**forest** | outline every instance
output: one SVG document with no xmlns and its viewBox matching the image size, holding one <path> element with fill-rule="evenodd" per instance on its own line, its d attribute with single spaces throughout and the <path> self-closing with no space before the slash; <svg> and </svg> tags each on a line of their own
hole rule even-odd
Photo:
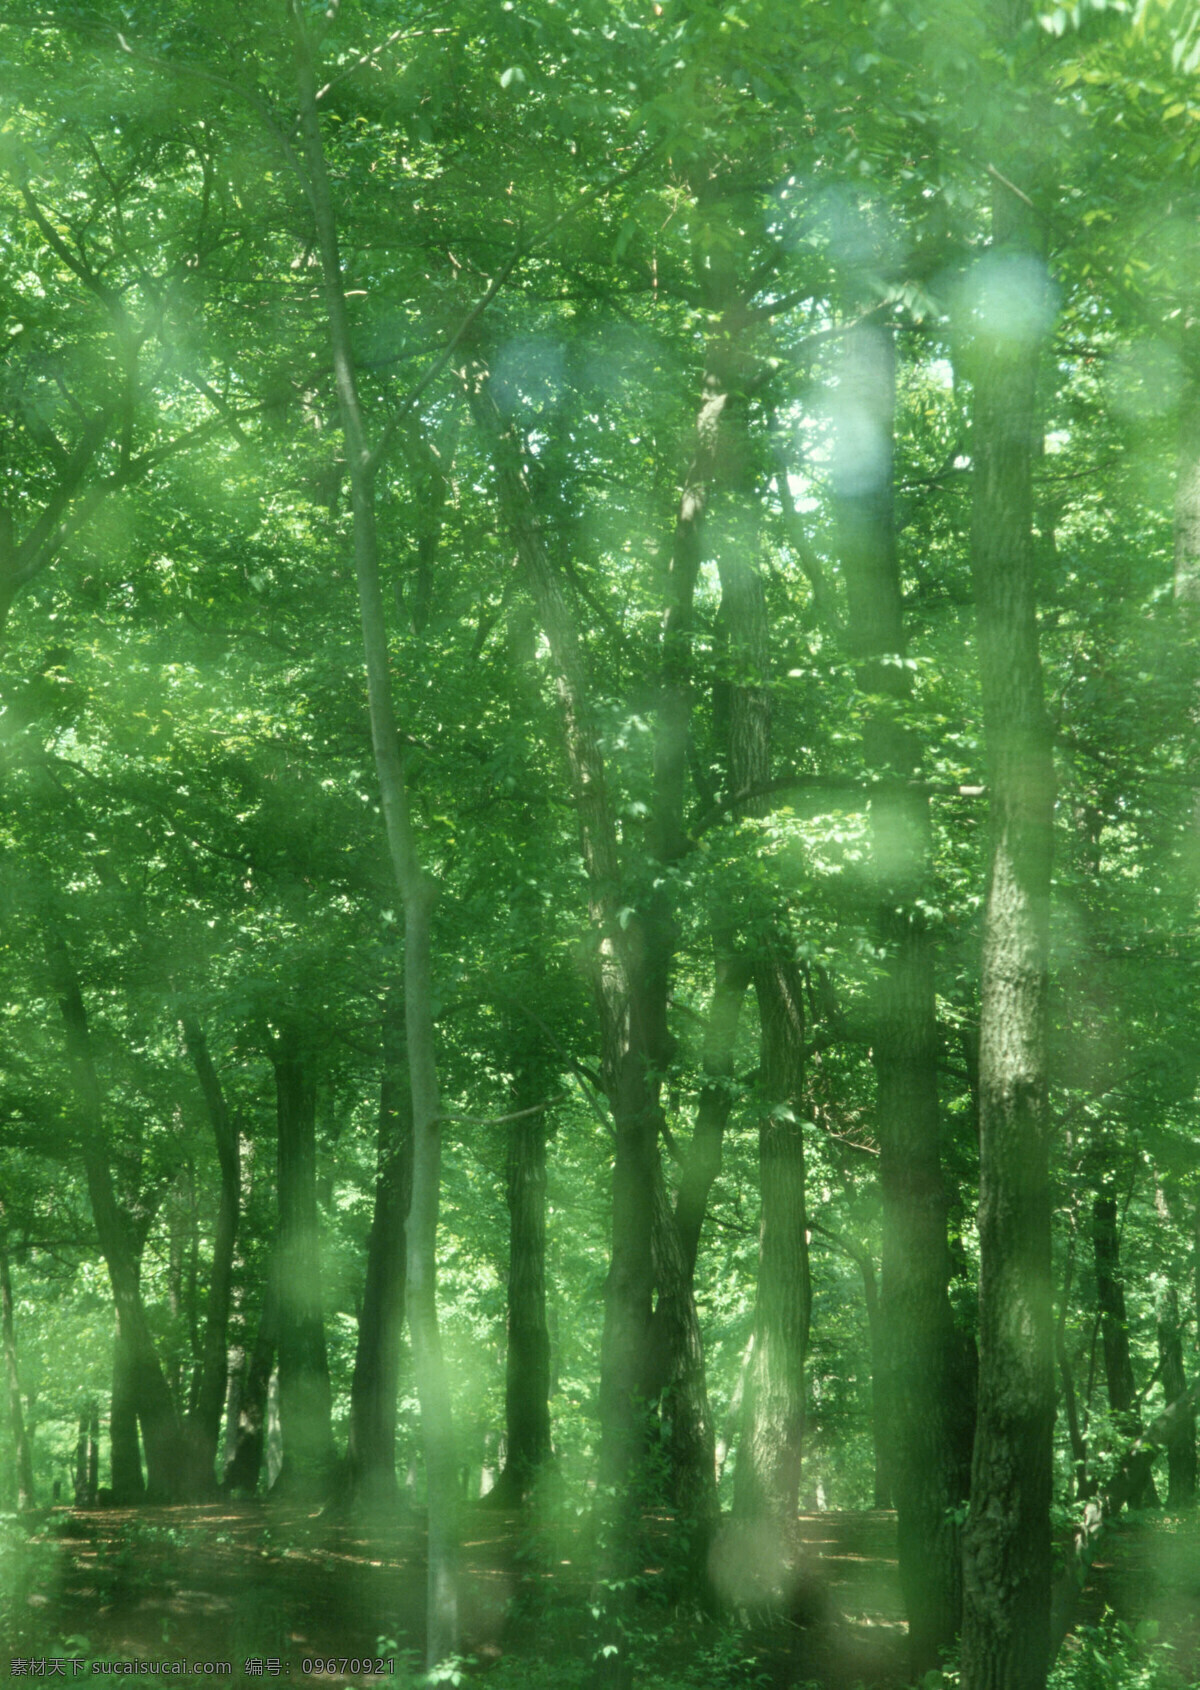
<svg viewBox="0 0 1200 1690">
<path fill-rule="evenodd" d="M 10 1676 L 150 1672 L 543 1690 L 1181 1690 L 1200 1683 L 1200 1043 L 1200 9 L 1185 0 L 426 0 L 4 0 L 0 10 L 0 1522 L 0 1651 Z"/>
</svg>

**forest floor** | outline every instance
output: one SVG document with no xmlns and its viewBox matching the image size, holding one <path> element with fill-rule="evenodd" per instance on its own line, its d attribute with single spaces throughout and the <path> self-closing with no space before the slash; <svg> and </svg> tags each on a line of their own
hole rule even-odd
<svg viewBox="0 0 1200 1690">
<path fill-rule="evenodd" d="M 243 1503 L 200 1507 L 46 1511 L 28 1539 L 9 1532 L 0 1544 L 0 1675 L 22 1660 L 38 1675 L 42 1658 L 87 1661 L 228 1661 L 227 1684 L 318 1675 L 328 1683 L 365 1684 L 377 1681 L 367 1662 L 395 1661 L 377 1682 L 405 1682 L 421 1639 L 424 1579 L 420 1520 L 410 1515 L 393 1524 L 362 1527 L 303 1508 Z M 754 1662 L 777 1685 L 816 1682 L 833 1690 L 902 1683 L 903 1624 L 896 1575 L 893 1516 L 881 1513 L 828 1513 L 801 1517 L 802 1566 L 788 1603 L 789 1622 L 761 1632 Z M 532 1531 L 510 1514 L 474 1505 L 464 1512 L 462 1597 L 464 1648 L 483 1669 L 515 1656 L 528 1662 L 579 1658 L 587 1646 L 585 1549 L 578 1521 L 560 1518 Z M 1127 1522 L 1108 1539 L 1085 1598 L 1083 1619 L 1096 1624 L 1109 1606 L 1132 1625 L 1152 1619 L 1173 1644 L 1176 1664 L 1200 1683 L 1200 1525 L 1151 1520 Z M 654 1590 L 668 1578 L 672 1523 L 651 1521 L 644 1615 L 646 1649 L 662 1657 L 672 1684 L 687 1661 L 706 1683 L 704 1660 L 712 1660 L 711 1682 L 738 1682 L 728 1648 L 718 1671 L 720 1627 L 676 1620 Z M 737 1575 L 753 1557 L 754 1546 L 736 1538 L 715 1551 Z"/>
</svg>

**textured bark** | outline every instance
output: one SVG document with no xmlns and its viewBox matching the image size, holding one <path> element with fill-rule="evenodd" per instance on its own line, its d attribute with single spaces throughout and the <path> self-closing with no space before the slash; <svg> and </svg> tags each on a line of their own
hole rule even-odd
<svg viewBox="0 0 1200 1690">
<path fill-rule="evenodd" d="M 983 710 L 991 800 L 992 851 L 984 922 L 980 1043 L 980 1233 L 979 1392 L 969 1517 L 964 1540 L 963 1690 L 1042 1690 L 1049 1662 L 1051 1447 L 1054 1405 L 1046 1045 L 1049 916 L 1054 775 L 1041 678 L 1031 535 L 1031 472 L 1039 344 L 1046 313 L 1045 286 L 1025 203 L 998 181 L 993 194 L 993 245 L 968 354 L 974 389 L 972 555 Z"/>
<path fill-rule="evenodd" d="M 279 1286 L 278 1358 L 283 1463 L 277 1484 L 291 1496 L 320 1496 L 329 1489 L 334 1471 L 331 1397 L 323 1320 L 316 1185 L 315 1086 L 298 1027 L 285 1022 L 270 1051 L 276 1081 Z"/>
<path fill-rule="evenodd" d="M 1186 1507 L 1195 1502 L 1197 1475 L 1196 1414 L 1193 1406 L 1190 1413 L 1183 1413 L 1166 1444 L 1169 1482 L 1167 1505 L 1172 1508 Z M 1164 1295 L 1157 1326 L 1161 1378 L 1165 1400 L 1170 1404 L 1184 1396 L 1186 1385 L 1183 1357 L 1182 1327 L 1177 1293 L 1171 1286 Z"/>
<path fill-rule="evenodd" d="M 395 1468 L 396 1413 L 406 1281 L 406 1219 L 411 1200 L 412 1168 L 412 1126 L 411 1097 L 404 1062 L 404 1017 L 402 995 L 393 987 L 386 996 L 382 1021 L 383 1070 L 380 1093 L 376 1186 L 353 1377 L 347 1453 L 347 1486 L 355 1500 L 395 1502 L 398 1498 Z"/>
<path fill-rule="evenodd" d="M 17 1358 L 12 1289 L 6 1230 L 0 1211 L 0 1342 L 3 1348 L 9 1411 L 9 1423 L 16 1469 L 18 1511 L 23 1512 L 33 1507 L 35 1501 L 31 1446 L 26 1427 Z"/>
<path fill-rule="evenodd" d="M 762 1117 L 758 1133 L 761 1199 L 757 1286 L 752 1349 L 744 1387 L 743 1426 L 735 1473 L 734 1511 L 746 1520 L 771 1522 L 789 1530 L 797 1512 L 804 1417 L 804 1369 L 811 1309 L 811 1289 L 807 1248 L 803 1138 L 804 1025 L 803 984 L 797 964 L 778 948 L 755 963 L 754 981 L 761 1022 Z"/>
<path fill-rule="evenodd" d="M 265 1433 L 269 1385 L 274 1368 L 279 1332 L 280 1300 L 279 1290 L 280 1272 L 278 1254 L 273 1252 L 255 1342 L 238 1399 L 236 1434 L 227 1448 L 223 1488 L 253 1493 L 257 1490 L 265 1454 Z"/>
<path fill-rule="evenodd" d="M 651 1368 L 646 1397 L 659 1402 L 659 1434 L 667 1487 L 666 1503 L 691 1527 L 692 1570 L 699 1570 L 709 1530 L 719 1514 L 716 1489 L 715 1431 L 708 1397 L 703 1342 L 694 1296 L 692 1270 L 684 1255 L 676 1214 L 660 1168 L 656 1182 L 653 1245 L 654 1269 L 658 1292 L 654 1319 Z"/>
<path fill-rule="evenodd" d="M 895 403 L 894 344 L 889 328 L 861 326 L 846 337 L 838 391 L 838 438 L 833 477 L 847 609 L 846 638 L 867 703 L 863 732 L 864 755 L 877 780 L 870 808 L 877 933 L 884 965 L 874 1004 L 873 1050 L 883 1218 L 882 1309 L 886 1395 L 891 1416 L 900 1580 L 909 1622 L 910 1669 L 916 1677 L 935 1667 L 955 1639 L 961 1618 L 961 1545 L 957 1514 L 968 1492 L 975 1402 L 947 1292 L 951 1273 L 937 1084 L 937 1040 L 933 944 L 921 909 L 931 898 L 929 798 L 915 785 L 920 749 L 896 716 L 912 691 L 903 618 L 894 511 L 893 430 Z"/>
<path fill-rule="evenodd" d="M 238 1131 L 229 1111 L 201 1026 L 192 1015 L 183 1017 L 184 1038 L 204 1096 L 217 1151 L 221 1180 L 203 1339 L 194 1404 L 188 1418 L 194 1476 L 189 1490 L 198 1495 L 215 1487 L 215 1462 L 228 1375 L 227 1335 L 229 1322 L 233 1262 L 239 1218 L 241 1170 Z"/>
<path fill-rule="evenodd" d="M 393 699 L 380 574 L 375 502 L 376 458 L 370 449 L 360 398 L 340 254 L 337 217 L 321 133 L 316 74 L 299 0 L 289 0 L 288 15 L 296 64 L 303 164 L 294 159 L 306 185 L 321 264 L 336 390 L 350 481 L 355 564 L 366 670 L 371 737 L 391 866 L 404 911 L 406 1044 L 413 1115 L 413 1174 L 406 1243 L 406 1302 L 422 1428 L 428 1508 L 426 1630 L 426 1661 L 431 1670 L 457 1653 L 459 1635 L 457 1553 L 457 1487 L 452 1412 L 438 1325 L 436 1244 L 440 1195 L 441 1123 L 432 994 L 431 933 L 436 890 L 418 855 Z"/>
<path fill-rule="evenodd" d="M 46 933 L 48 967 L 62 1013 L 84 1167 L 95 1226 L 113 1290 L 117 1324 L 116 1352 L 120 1362 L 114 1367 L 114 1418 L 119 1379 L 122 1410 L 131 1401 L 141 1426 L 147 1465 L 147 1492 L 153 1502 L 177 1501 L 185 1486 L 186 1474 L 180 1426 L 163 1370 L 156 1354 L 140 1293 L 138 1256 L 127 1219 L 117 1203 L 108 1157 L 102 1093 L 94 1063 L 87 1017 L 78 978 L 61 934 L 51 925 Z M 128 1442 L 122 1426 L 122 1449 Z"/>
</svg>

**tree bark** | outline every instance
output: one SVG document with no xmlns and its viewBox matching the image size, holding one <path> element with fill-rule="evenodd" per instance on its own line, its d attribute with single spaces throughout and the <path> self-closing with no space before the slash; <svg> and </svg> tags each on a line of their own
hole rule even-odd
<svg viewBox="0 0 1200 1690">
<path fill-rule="evenodd" d="M 776 945 L 755 965 L 754 980 L 761 1022 L 762 1117 L 759 1129 L 761 1203 L 757 1286 L 752 1349 L 744 1390 L 742 1431 L 735 1472 L 734 1511 L 746 1520 L 769 1522 L 781 1528 L 787 1542 L 798 1508 L 804 1417 L 804 1370 L 811 1310 L 811 1289 L 807 1248 L 803 1132 L 804 1030 L 803 983 L 795 961 Z"/>
<path fill-rule="evenodd" d="M 424 1444 L 428 1510 L 426 1659 L 431 1671 L 457 1653 L 459 1636 L 456 1525 L 457 1495 L 452 1410 L 438 1324 L 436 1243 L 440 1192 L 441 1128 L 432 991 L 431 933 L 436 887 L 422 867 L 414 835 L 402 751 L 394 711 L 380 574 L 375 505 L 375 468 L 363 416 L 339 250 L 338 225 L 321 133 L 315 69 L 299 0 L 289 0 L 288 13 L 295 56 L 304 164 L 294 161 L 309 198 L 320 257 L 336 389 L 350 479 L 355 563 L 366 669 L 372 742 L 391 865 L 404 910 L 406 1043 L 413 1114 L 413 1177 L 407 1226 L 406 1301 Z"/>
<path fill-rule="evenodd" d="M 878 940 L 884 957 L 874 1010 L 873 1050 L 883 1218 L 882 1309 L 886 1394 L 891 1414 L 900 1580 L 909 1622 L 910 1669 L 916 1677 L 939 1666 L 942 1652 L 953 1645 L 962 1615 L 960 1509 L 969 1489 L 974 1402 L 948 1294 L 951 1271 L 938 1097 L 934 949 L 922 910 L 931 899 L 929 798 L 915 785 L 920 750 L 898 715 L 911 694 L 894 518 L 893 434 L 895 403 L 894 341 L 889 328 L 860 326 L 847 336 L 838 389 L 838 439 L 833 474 L 847 610 L 846 637 L 868 705 L 863 732 L 864 757 L 878 779 L 870 808 Z"/>
<path fill-rule="evenodd" d="M 411 1099 L 404 1059 L 404 1015 L 402 995 L 394 985 L 386 991 L 382 1019 L 383 1068 L 380 1093 L 377 1171 L 372 1225 L 368 1244 L 366 1274 L 351 1392 L 351 1409 L 347 1454 L 348 1488 L 355 1501 L 398 1503 L 395 1469 L 396 1412 L 406 1281 L 406 1219 L 411 1199 L 412 1169 L 412 1128 Z"/>
<path fill-rule="evenodd" d="M 194 1065 L 212 1126 L 220 1172 L 220 1189 L 202 1347 L 194 1405 L 188 1419 L 194 1475 L 190 1489 L 200 1496 L 216 1488 L 215 1463 L 228 1376 L 227 1336 L 229 1323 L 233 1263 L 239 1219 L 241 1171 L 238 1129 L 231 1115 L 202 1029 L 194 1016 L 185 1014 L 182 1021 L 185 1043 Z"/>
<path fill-rule="evenodd" d="M 507 1280 L 507 1343 L 505 1385 L 506 1463 L 495 1487 L 497 1502 L 512 1505 L 523 1503 L 551 1456 L 550 1389 L 550 1339 L 547 1321 L 545 1273 L 548 1111 L 540 1108 L 549 1079 L 525 1028 L 512 1027 L 514 1078 L 511 1096 L 514 1119 L 506 1125 L 505 1190 L 509 1219 L 509 1262 Z"/>
<path fill-rule="evenodd" d="M 62 1013 L 85 1172 L 93 1216 L 112 1287 L 116 1309 L 118 1363 L 113 1372 L 133 1402 L 141 1428 L 147 1463 L 147 1494 L 152 1501 L 170 1502 L 179 1499 L 186 1476 L 179 1422 L 163 1370 L 157 1357 L 141 1297 L 137 1255 L 115 1194 L 108 1157 L 102 1094 L 92 1055 L 88 1023 L 79 982 L 62 935 L 51 924 L 45 932 L 49 970 Z"/>
<path fill-rule="evenodd" d="M 110 1409 L 110 1488 L 114 1504 L 124 1507 L 135 1506 L 146 1500 L 147 1486 L 143 1471 L 138 1429 L 136 1371 L 136 1362 L 130 1341 L 118 1330 L 114 1338 L 112 1387 Z"/>
<path fill-rule="evenodd" d="M 972 554 L 984 723 L 991 797 L 992 846 L 983 940 L 980 1047 L 980 1233 L 979 1394 L 969 1517 L 964 1540 L 963 1690 L 1042 1690 L 1049 1664 L 1053 1360 L 1046 1040 L 1049 920 L 1054 772 L 1041 678 L 1031 533 L 1031 473 L 1039 345 L 1047 315 L 1047 290 L 1025 202 L 999 181 L 993 189 L 993 250 L 982 269 L 977 317 L 967 326 L 974 388 Z"/>
<path fill-rule="evenodd" d="M 765 937 L 749 949 L 760 1023 L 761 1083 L 759 1150 L 761 1200 L 757 1289 L 752 1348 L 744 1386 L 742 1431 L 735 1472 L 734 1508 L 745 1520 L 769 1522 L 789 1534 L 797 1511 L 803 1431 L 804 1371 L 811 1303 L 805 1210 L 803 1124 L 805 1053 L 804 987 L 781 912 L 768 914 Z M 740 392 L 730 404 L 722 520 L 715 547 L 722 592 L 720 614 L 727 643 L 726 738 L 727 782 L 735 816 L 760 812 L 771 764 L 770 637 L 763 581 L 758 566 L 757 502 L 746 396 Z M 748 920 L 761 930 L 763 911 L 751 910 Z"/>
<path fill-rule="evenodd" d="M 18 1511 L 24 1512 L 34 1507 L 35 1499 L 31 1446 L 26 1426 L 17 1357 L 12 1289 L 7 1239 L 7 1228 L 0 1208 L 0 1341 L 3 1347 L 11 1433 L 16 1469 Z"/>
<path fill-rule="evenodd" d="M 264 1459 L 268 1393 L 278 1345 L 280 1316 L 280 1265 L 276 1249 L 272 1254 L 256 1338 L 239 1396 L 235 1436 L 227 1450 L 223 1488 L 253 1494 L 257 1489 Z"/>
<path fill-rule="evenodd" d="M 315 1084 L 296 1024 L 285 1021 L 270 1050 L 276 1085 L 278 1141 L 277 1180 L 279 1220 L 278 1247 L 280 1265 L 278 1351 L 283 1463 L 277 1483 L 282 1492 L 299 1497 L 322 1496 L 331 1486 L 335 1465 L 331 1398 L 323 1320 L 316 1183 Z"/>
<path fill-rule="evenodd" d="M 689 1577 L 701 1572 L 708 1536 L 719 1514 L 716 1486 L 715 1432 L 708 1396 L 703 1342 L 693 1290 L 694 1257 L 689 1264 L 683 1251 L 676 1203 L 673 1207 L 660 1166 L 656 1179 L 653 1243 L 654 1274 L 658 1291 L 652 1334 L 652 1368 L 646 1398 L 659 1403 L 659 1435 L 667 1486 L 666 1503 L 675 1511 L 689 1544 Z"/>
</svg>

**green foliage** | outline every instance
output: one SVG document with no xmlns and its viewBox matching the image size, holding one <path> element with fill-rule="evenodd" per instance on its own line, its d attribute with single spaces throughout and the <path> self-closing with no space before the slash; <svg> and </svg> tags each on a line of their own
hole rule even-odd
<svg viewBox="0 0 1200 1690">
<path fill-rule="evenodd" d="M 1184 1690 L 1186 1679 L 1171 1661 L 1172 1646 L 1160 1638 L 1158 1622 L 1146 1619 L 1133 1626 L 1108 1610 L 1097 1626 L 1086 1626 L 1068 1640 L 1049 1680 L 1050 1690 Z"/>
</svg>

